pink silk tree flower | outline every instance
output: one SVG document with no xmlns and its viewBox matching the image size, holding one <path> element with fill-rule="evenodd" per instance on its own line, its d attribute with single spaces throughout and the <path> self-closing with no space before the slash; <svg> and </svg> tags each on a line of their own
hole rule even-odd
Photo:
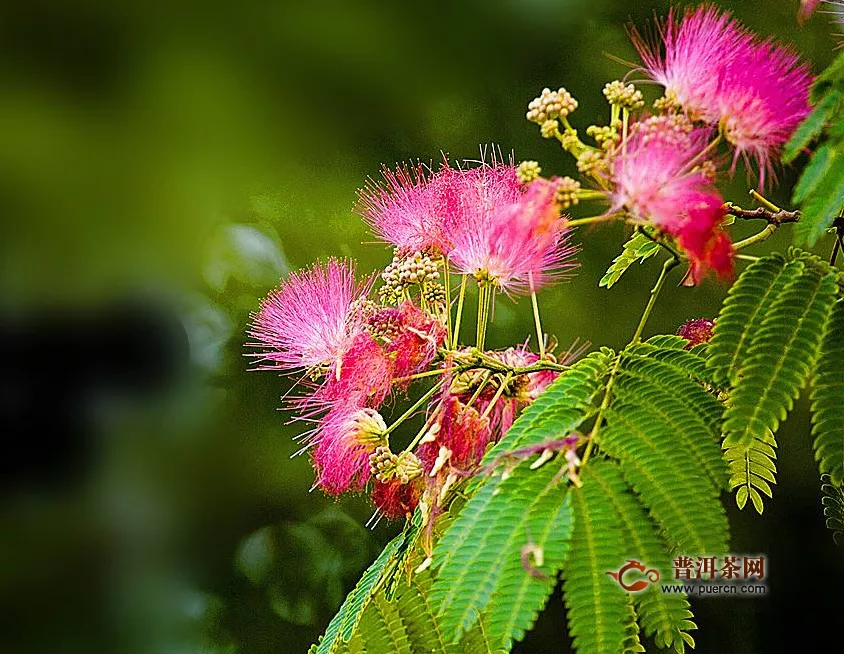
<svg viewBox="0 0 844 654">
<path fill-rule="evenodd" d="M 450 213 L 459 210 L 459 197 L 454 194 L 455 172 L 445 163 L 440 171 L 434 172 L 419 163 L 415 167 L 400 166 L 394 171 L 385 167 L 382 171 L 384 182 L 380 183 L 371 180 L 359 193 L 359 201 L 356 210 L 370 226 L 378 237 L 402 250 L 415 251 L 434 249 L 441 251 L 445 247 L 443 230 Z"/>
<path fill-rule="evenodd" d="M 481 208 L 453 230 L 450 258 L 458 271 L 474 276 L 480 283 L 489 283 L 509 294 L 534 290 L 551 279 L 557 278 L 576 265 L 571 259 L 578 249 L 569 244 L 570 233 L 560 215 L 556 200 L 557 184 L 541 178 L 531 183 L 525 192 L 512 203 Z"/>
<path fill-rule="evenodd" d="M 264 352 L 258 356 L 263 363 L 258 369 L 279 369 L 283 371 L 310 370 L 321 367 L 334 368 L 341 360 L 363 327 L 354 310 L 354 303 L 368 294 L 372 281 L 360 283 L 356 280 L 354 262 L 331 258 L 325 265 L 315 264 L 311 268 L 294 272 L 263 300 L 260 310 L 253 316 L 249 333 L 256 341 L 252 346 L 264 348 Z"/>
<path fill-rule="evenodd" d="M 719 81 L 724 69 L 736 52 L 740 52 L 750 47 L 754 38 L 725 12 L 721 12 L 712 6 L 704 5 L 694 9 L 688 8 L 679 19 L 672 8 L 666 20 L 657 24 L 659 43 L 649 43 L 634 29 L 631 33 L 632 40 L 644 62 L 646 71 L 652 79 L 665 87 L 666 97 L 683 108 L 692 119 L 713 123 L 718 119 L 716 100 L 719 92 Z"/>
<path fill-rule="evenodd" d="M 789 139 L 797 127 L 810 114 L 809 92 L 813 79 L 808 67 L 795 53 L 771 41 L 757 42 L 734 55 L 730 64 L 723 72 L 717 99 L 720 125 L 725 138 L 735 148 L 735 161 L 741 156 L 758 166 L 761 186 L 772 168 L 780 149 Z"/>
<path fill-rule="evenodd" d="M 723 200 L 712 184 L 712 179 L 702 165 L 709 133 L 706 129 L 689 129 L 683 122 L 656 116 L 635 124 L 626 142 L 620 147 L 614 162 L 613 172 L 612 211 L 625 210 L 637 221 L 652 225 L 673 236 L 688 256 L 692 267 L 692 277 L 697 284 L 710 269 L 725 279 L 732 274 L 732 245 L 719 227 L 724 218 Z"/>
<path fill-rule="evenodd" d="M 379 408 L 390 393 L 393 376 L 393 361 L 370 333 L 364 331 L 357 334 L 333 373 L 328 375 L 323 383 L 310 395 L 298 399 L 296 406 L 307 416 L 341 405 L 351 404 L 362 407 Z"/>
<path fill-rule="evenodd" d="M 634 31 L 632 37 L 650 77 L 666 88 L 666 98 L 683 108 L 689 118 L 719 127 L 725 138 L 735 149 L 734 167 L 739 156 L 758 167 L 761 186 L 771 170 L 776 154 L 810 111 L 808 99 L 812 78 L 807 65 L 788 49 L 770 40 L 763 41 L 736 22 L 729 13 L 705 5 L 686 11 L 678 22 L 672 11 L 667 21 L 659 26 L 660 44 L 650 45 Z"/>
<path fill-rule="evenodd" d="M 378 446 L 386 444 L 385 433 L 388 428 L 379 413 L 372 409 L 358 407 L 352 404 L 338 406 L 330 411 L 322 420 L 310 438 L 313 448 L 312 456 L 317 475 L 316 485 L 323 489 L 327 494 L 338 495 L 347 491 L 359 491 L 363 489 L 370 477 L 369 457 Z"/>
<path fill-rule="evenodd" d="M 636 220 L 654 225 L 667 231 L 676 230 L 683 219 L 679 211 L 689 197 L 695 197 L 703 189 L 711 189 L 711 180 L 701 165 L 710 132 L 704 129 L 692 129 L 688 123 L 666 117 L 651 117 L 633 125 L 627 140 L 620 146 L 613 163 L 612 179 L 614 186 L 611 196 L 611 212 L 624 209 Z"/>
</svg>

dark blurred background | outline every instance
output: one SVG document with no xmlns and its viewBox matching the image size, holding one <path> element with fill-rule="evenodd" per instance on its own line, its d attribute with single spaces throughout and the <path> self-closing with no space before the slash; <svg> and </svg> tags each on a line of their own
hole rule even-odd
<svg viewBox="0 0 844 654">
<path fill-rule="evenodd" d="M 572 121 L 580 127 L 607 120 L 601 87 L 629 70 L 609 57 L 636 59 L 624 30 L 629 20 L 643 27 L 669 3 L 604 0 L 518 0 L 446 2 L 188 3 L 38 2 L 5 3 L 0 11 L 0 190 L 4 226 L 0 246 L 0 411 L 3 442 L 0 513 L 0 652 L 122 652 L 258 654 L 304 652 L 321 632 L 356 578 L 399 525 L 363 528 L 371 509 L 363 498 L 332 500 L 310 490 L 312 473 L 306 457 L 291 459 L 294 432 L 277 408 L 289 382 L 270 373 L 247 372 L 244 329 L 250 312 L 287 271 L 328 255 L 355 256 L 365 270 L 385 266 L 391 254 L 372 240 L 352 210 L 356 189 L 385 162 L 478 157 L 480 144 L 495 143 L 520 159 L 538 159 L 546 173 L 573 174 L 574 163 L 524 119 L 525 106 L 544 86 L 568 88 L 581 103 Z M 840 618 L 841 552 L 824 529 L 804 399 L 781 431 L 778 494 L 762 516 L 731 509 L 734 551 L 769 555 L 769 596 L 765 599 L 696 601 L 700 652 L 769 652 L 796 645 L 801 634 L 826 631 Z M 573 282 L 543 292 L 544 321 L 564 345 L 578 338 L 617 348 L 628 341 L 659 264 L 638 265 L 611 291 L 599 290 L 596 283 L 625 238 L 623 227 L 581 231 L 581 268 Z M 833 28 L 822 14 L 800 28 L 795 19 L 798 0 L 721 1 L 752 29 L 792 42 L 820 70 L 832 59 Z M 688 318 L 715 315 L 726 288 L 708 281 L 699 289 L 673 288 L 664 293 L 647 331 L 670 332 Z M 561 652 L 568 648 L 562 603 L 556 593 L 521 652 Z M 489 337 L 492 347 L 520 342 L 533 331 L 529 307 L 501 301 Z M 727 186 L 727 198 L 746 205 L 747 182 L 743 170 Z M 774 198 L 786 204 L 795 173 L 786 169 Z M 784 248 L 790 239 L 786 228 L 766 248 Z"/>
</svg>

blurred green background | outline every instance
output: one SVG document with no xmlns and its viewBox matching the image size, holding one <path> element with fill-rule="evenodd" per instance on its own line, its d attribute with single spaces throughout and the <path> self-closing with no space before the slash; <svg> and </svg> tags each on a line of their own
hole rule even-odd
<svg viewBox="0 0 844 654">
<path fill-rule="evenodd" d="M 616 0 L 518 0 L 446 2 L 184 3 L 6 2 L 0 12 L 0 186 L 4 212 L 0 257 L 0 310 L 11 322 L 51 309 L 47 334 L 25 373 L 38 390 L 37 411 L 50 416 L 76 379 L 54 335 L 128 301 L 156 315 L 175 315 L 187 326 L 191 362 L 149 389 L 118 392 L 106 384 L 74 404 L 75 436 L 88 444 L 84 456 L 65 460 L 58 433 L 40 423 L 7 431 L 6 469 L 14 469 L 22 448 L 34 463 L 5 487 L 0 513 L 0 596 L 3 602 L 0 652 L 198 652 L 259 654 L 302 652 L 316 639 L 361 571 L 399 526 L 383 523 L 371 531 L 363 527 L 371 508 L 360 497 L 334 501 L 314 491 L 307 457 L 292 458 L 295 431 L 277 409 L 289 382 L 270 373 L 249 372 L 243 346 L 248 315 L 285 272 L 331 255 L 355 256 L 364 271 L 387 265 L 391 253 L 376 244 L 352 211 L 356 190 L 381 165 L 411 159 L 478 158 L 480 144 L 495 143 L 518 159 L 538 159 L 546 174 L 574 174 L 573 162 L 524 119 L 525 106 L 544 86 L 568 88 L 581 103 L 572 121 L 580 127 L 607 120 L 601 87 L 630 70 L 608 56 L 636 60 L 624 29 L 629 20 L 643 27 L 667 11 L 668 1 L 623 3 Z M 735 551 L 770 555 L 770 597 L 751 600 L 698 600 L 699 652 L 773 652 L 835 617 L 832 585 L 844 581 L 842 559 L 823 525 L 805 407 L 801 402 L 782 431 L 777 497 L 763 517 L 731 510 Z M 581 230 L 581 266 L 574 281 L 542 292 L 543 320 L 564 346 L 577 339 L 616 347 L 628 342 L 659 264 L 638 265 L 610 292 L 596 285 L 626 235 L 621 226 Z M 800 28 L 795 19 L 798 0 L 735 0 L 720 3 L 753 29 L 793 44 L 820 70 L 832 59 L 833 28 L 822 14 Z M 688 318 L 715 315 L 726 288 L 709 280 L 699 289 L 668 288 L 647 330 L 671 333 Z M 561 652 L 568 648 L 562 603 L 556 594 L 519 652 Z M 528 306 L 501 300 L 488 339 L 493 347 L 523 341 L 533 330 Z M 747 184 L 742 170 L 724 187 L 727 198 L 746 205 Z M 119 364 L 125 355 L 121 342 L 95 342 L 97 354 Z M 773 198 L 786 203 L 795 172 L 786 169 Z M 4 402 L 15 405 L 18 380 L 3 385 Z M 765 247 L 785 248 L 790 239 L 786 229 Z M 809 601 L 813 611 L 794 625 Z M 736 238 L 753 228 L 740 224 Z"/>
</svg>

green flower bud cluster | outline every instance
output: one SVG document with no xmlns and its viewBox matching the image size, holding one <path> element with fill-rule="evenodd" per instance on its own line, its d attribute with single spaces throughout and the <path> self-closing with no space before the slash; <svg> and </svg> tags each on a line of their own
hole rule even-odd
<svg viewBox="0 0 844 654">
<path fill-rule="evenodd" d="M 403 452 L 397 455 L 390 451 L 388 446 L 380 446 L 369 456 L 370 472 L 379 482 L 386 482 L 396 479 L 401 483 L 405 484 L 422 474 L 423 470 L 421 463 L 417 456 L 411 452 Z"/>
<path fill-rule="evenodd" d="M 642 108 L 644 104 L 642 93 L 636 89 L 633 84 L 625 84 L 619 80 L 615 80 L 606 84 L 603 90 L 604 95 L 610 104 L 631 110 Z"/>
<path fill-rule="evenodd" d="M 527 184 L 539 178 L 541 174 L 541 167 L 537 161 L 529 160 L 521 162 L 516 169 L 517 179 L 523 184 Z"/>
</svg>

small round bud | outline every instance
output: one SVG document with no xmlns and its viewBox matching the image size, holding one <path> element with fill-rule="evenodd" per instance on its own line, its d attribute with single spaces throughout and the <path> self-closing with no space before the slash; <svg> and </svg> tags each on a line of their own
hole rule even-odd
<svg viewBox="0 0 844 654">
<path fill-rule="evenodd" d="M 528 110 L 525 117 L 531 122 L 541 125 L 550 120 L 560 118 L 564 118 L 574 111 L 578 105 L 577 101 L 572 97 L 566 89 L 561 88 L 556 91 L 552 91 L 548 88 L 544 88 L 538 97 L 532 100 L 528 105 Z"/>
<path fill-rule="evenodd" d="M 579 201 L 578 194 L 581 188 L 581 184 L 576 180 L 567 176 L 559 179 L 555 198 L 557 202 L 563 209 L 567 209 L 573 205 L 577 205 Z"/>
<path fill-rule="evenodd" d="M 559 125 L 558 121 L 553 119 L 549 119 L 541 124 L 540 131 L 541 136 L 546 139 L 555 138 L 559 133 Z"/>
<path fill-rule="evenodd" d="M 610 104 L 631 110 L 640 108 L 644 106 L 644 100 L 641 92 L 635 89 L 633 84 L 624 85 L 622 81 L 616 80 L 606 84 L 603 90 L 604 95 Z"/>
<path fill-rule="evenodd" d="M 521 162 L 516 169 L 516 173 L 519 180 L 522 184 L 527 184 L 539 178 L 541 174 L 541 167 L 537 161 L 529 160 Z"/>
<path fill-rule="evenodd" d="M 585 174 L 589 174 L 603 167 L 605 163 L 602 153 L 592 150 L 586 150 L 578 156 L 577 163 L 577 167 L 578 171 Z"/>
<path fill-rule="evenodd" d="M 564 149 L 571 151 L 580 146 L 580 141 L 576 130 L 572 129 L 566 129 L 561 136 L 561 143 Z"/>
</svg>

